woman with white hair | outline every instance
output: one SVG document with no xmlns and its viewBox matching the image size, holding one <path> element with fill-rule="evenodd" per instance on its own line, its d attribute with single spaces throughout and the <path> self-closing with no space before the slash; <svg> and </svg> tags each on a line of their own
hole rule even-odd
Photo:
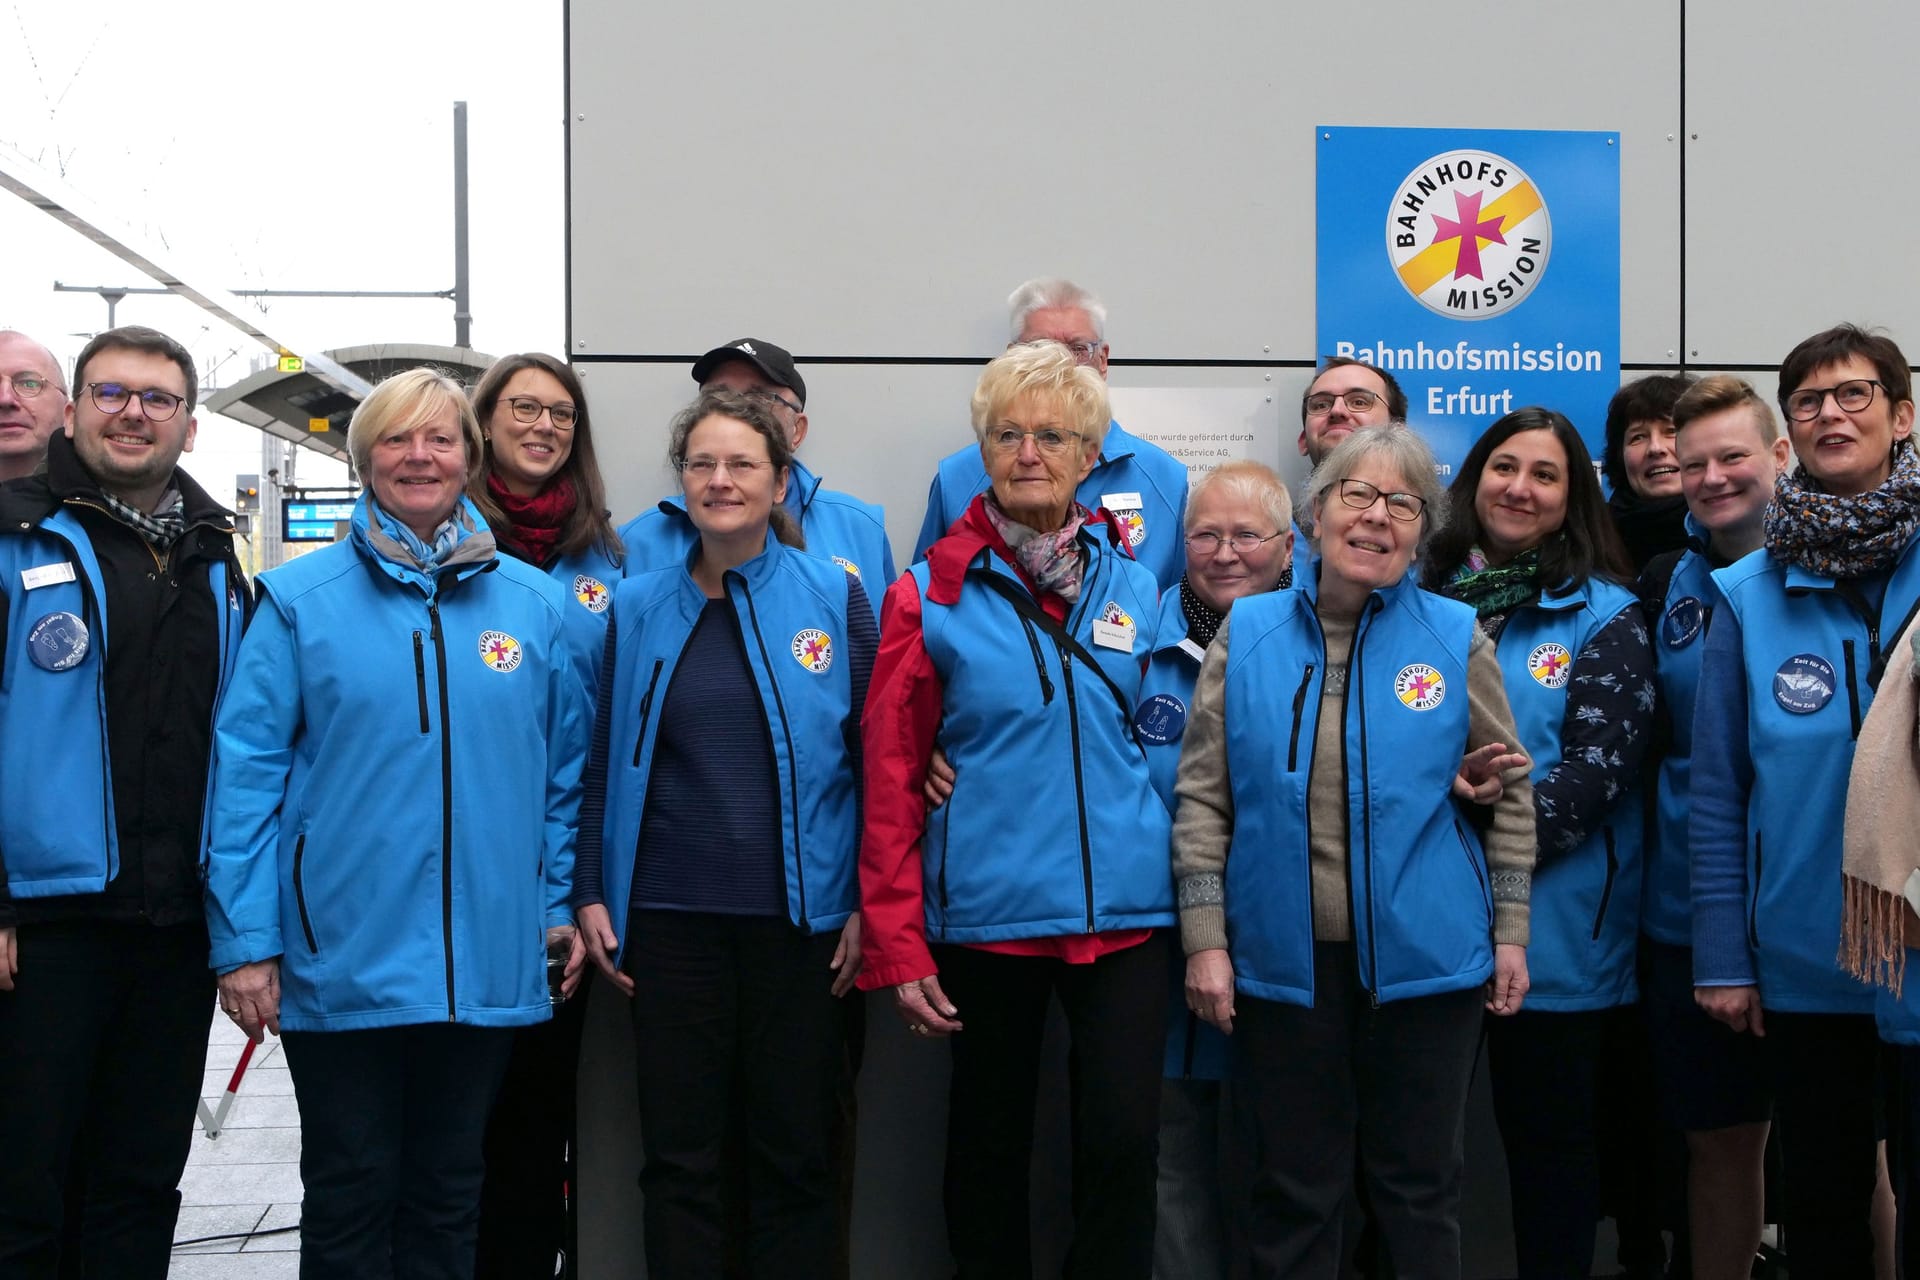
<svg viewBox="0 0 1920 1280">
<path fill-rule="evenodd" d="M 1464 801 L 1460 761 L 1508 770 L 1522 765 L 1499 667 L 1469 608 L 1421 590 L 1407 572 L 1444 511 L 1429 449 L 1406 429 L 1355 430 L 1316 468 L 1307 496 L 1316 553 L 1291 590 L 1245 598 L 1221 622 L 1200 669 L 1179 769 L 1173 851 L 1190 1009 L 1235 1040 L 1243 1113 L 1251 1118 L 1256 1162 L 1249 1230 L 1255 1276 L 1338 1276 L 1344 1215 L 1358 1155 L 1389 1274 L 1459 1275 L 1465 1103 L 1483 1012 L 1515 1013 L 1525 997 L 1533 818 L 1530 788 L 1516 780 L 1488 807 Z"/>
<path fill-rule="evenodd" d="M 387 379 L 356 410 L 347 439 L 356 470 L 367 479 L 346 539 L 261 575 L 259 605 L 216 725 L 206 885 L 208 920 L 224 1004 L 253 1039 L 280 1030 L 301 1113 L 302 1276 L 470 1274 L 474 1264 L 485 1123 L 517 1029 L 548 1019 L 547 946 L 568 945 L 567 988 L 583 963 L 567 901 L 591 708 L 580 660 L 567 634 L 571 598 L 540 570 L 496 553 L 492 532 L 466 497 L 483 458 L 479 426 L 463 389 L 440 373 L 418 368 Z"/>
</svg>

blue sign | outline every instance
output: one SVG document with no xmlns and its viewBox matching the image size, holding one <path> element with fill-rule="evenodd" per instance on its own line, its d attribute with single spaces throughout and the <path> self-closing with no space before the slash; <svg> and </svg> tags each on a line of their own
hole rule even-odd
<svg viewBox="0 0 1920 1280">
<path fill-rule="evenodd" d="M 337 540 L 337 524 L 350 521 L 355 505 L 355 500 L 312 501 L 287 499 L 282 502 L 283 524 L 283 540 L 289 542 L 333 542 Z"/>
<path fill-rule="evenodd" d="M 1430 442 L 1448 478 L 1486 426 L 1512 409 L 1538 403 L 1568 415 L 1600 459 L 1606 403 L 1619 386 L 1619 138 L 1604 132 L 1350 128 L 1321 126 L 1317 139 L 1317 348 L 1321 356 L 1347 356 L 1392 372 L 1408 397 L 1409 422 Z"/>
</svg>

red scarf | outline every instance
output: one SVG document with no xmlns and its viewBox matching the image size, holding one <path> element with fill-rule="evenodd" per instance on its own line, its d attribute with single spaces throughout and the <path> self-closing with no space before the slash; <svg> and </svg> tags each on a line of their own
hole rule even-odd
<svg viewBox="0 0 1920 1280">
<path fill-rule="evenodd" d="M 542 567 L 552 558 L 555 546 L 578 505 L 572 480 L 564 475 L 557 477 L 534 496 L 520 496 L 508 490 L 495 472 L 489 471 L 486 477 L 488 493 L 504 514 L 509 524 L 511 539 L 525 554 L 525 558 L 536 567 Z"/>
</svg>

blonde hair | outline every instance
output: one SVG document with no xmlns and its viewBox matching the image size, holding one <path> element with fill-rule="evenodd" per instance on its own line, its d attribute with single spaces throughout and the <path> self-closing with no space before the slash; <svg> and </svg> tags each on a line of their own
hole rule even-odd
<svg viewBox="0 0 1920 1280">
<path fill-rule="evenodd" d="M 1186 530 L 1190 531 L 1194 525 L 1196 508 L 1202 495 L 1216 487 L 1263 510 L 1274 524 L 1276 531 L 1290 528 L 1293 520 L 1291 499 L 1283 481 L 1274 470 L 1262 463 L 1249 459 L 1238 459 L 1221 464 L 1194 483 L 1189 492 L 1186 510 Z"/>
<path fill-rule="evenodd" d="M 1753 423 L 1763 444 L 1768 445 L 1781 438 L 1781 431 L 1773 409 L 1746 380 L 1731 375 L 1719 374 L 1704 378 L 1687 388 L 1674 405 L 1672 417 L 1676 433 L 1698 418 L 1744 405 L 1749 407 Z"/>
<path fill-rule="evenodd" d="M 348 429 L 348 449 L 354 469 L 364 483 L 369 479 L 371 452 L 376 441 L 387 432 L 412 429 L 448 405 L 455 407 L 465 449 L 466 489 L 472 491 L 479 481 L 484 463 L 483 443 L 477 418 L 464 388 L 445 373 L 427 366 L 399 372 L 381 382 L 355 410 Z"/>
<path fill-rule="evenodd" d="M 973 393 L 971 403 L 972 425 L 979 443 L 986 445 L 989 428 L 1015 400 L 1027 395 L 1050 397 L 1059 403 L 1069 428 L 1080 433 L 1083 445 L 1096 453 L 1104 441 L 1110 417 L 1106 383 L 1094 369 L 1080 365 L 1066 346 L 1049 340 L 1015 345 L 986 365 Z"/>
</svg>

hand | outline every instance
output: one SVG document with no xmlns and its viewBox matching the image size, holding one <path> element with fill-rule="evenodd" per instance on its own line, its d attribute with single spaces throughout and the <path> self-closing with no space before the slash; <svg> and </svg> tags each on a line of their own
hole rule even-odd
<svg viewBox="0 0 1920 1280">
<path fill-rule="evenodd" d="M 17 948 L 17 930 L 13 928 L 0 928 L 0 991 L 10 991 L 14 989 L 14 978 L 18 971 Z"/>
<path fill-rule="evenodd" d="M 1503 743 L 1490 743 L 1463 756 L 1460 768 L 1452 783 L 1452 794 L 1461 800 L 1488 806 L 1499 800 L 1504 792 L 1504 776 L 1508 771 L 1531 768 L 1531 760 L 1522 752 L 1508 750 Z"/>
<path fill-rule="evenodd" d="M 848 919 L 843 927 L 830 966 L 836 974 L 831 987 L 831 993 L 835 998 L 843 996 L 854 987 L 861 963 L 861 915 L 856 911 Z"/>
<path fill-rule="evenodd" d="M 1737 1032 L 1751 1031 L 1755 1036 L 1765 1037 L 1760 996 L 1756 985 L 1738 986 L 1695 986 L 1695 1002 L 1713 1018 L 1725 1024 Z"/>
<path fill-rule="evenodd" d="M 958 1018 L 958 1010 L 945 996 L 935 975 L 897 985 L 895 989 L 896 1013 L 916 1035 L 945 1036 L 964 1029 Z"/>
<path fill-rule="evenodd" d="M 546 953 L 549 960 L 561 953 L 565 953 L 560 991 L 562 1002 L 572 997 L 578 986 L 585 959 L 584 944 L 580 941 L 577 929 L 572 926 L 549 926 L 546 932 Z"/>
<path fill-rule="evenodd" d="M 1530 986 L 1525 947 L 1515 944 L 1495 944 L 1495 973 L 1487 984 L 1486 1010 L 1498 1016 L 1510 1016 L 1520 1011 Z"/>
<path fill-rule="evenodd" d="M 954 788 L 956 773 L 949 763 L 943 750 L 936 745 L 931 755 L 927 774 L 923 784 L 924 796 L 930 808 L 938 808 L 949 799 Z"/>
<path fill-rule="evenodd" d="M 1193 953 L 1187 957 L 1184 988 L 1187 1007 L 1206 1023 L 1226 1034 L 1231 1034 L 1234 1011 L 1234 973 L 1229 954 L 1225 948 L 1210 948 Z"/>
<path fill-rule="evenodd" d="M 265 1031 L 279 1035 L 278 1007 L 279 1003 L 278 961 L 278 957 L 246 964 L 218 978 L 220 1006 L 254 1044 L 262 1043 Z"/>
<path fill-rule="evenodd" d="M 618 954 L 619 940 L 612 927 L 608 910 L 603 904 L 592 904 L 578 909 L 575 913 L 578 938 L 588 958 L 604 977 L 630 998 L 634 995 L 634 984 L 631 978 L 620 971 L 614 964 L 614 957 Z"/>
</svg>

